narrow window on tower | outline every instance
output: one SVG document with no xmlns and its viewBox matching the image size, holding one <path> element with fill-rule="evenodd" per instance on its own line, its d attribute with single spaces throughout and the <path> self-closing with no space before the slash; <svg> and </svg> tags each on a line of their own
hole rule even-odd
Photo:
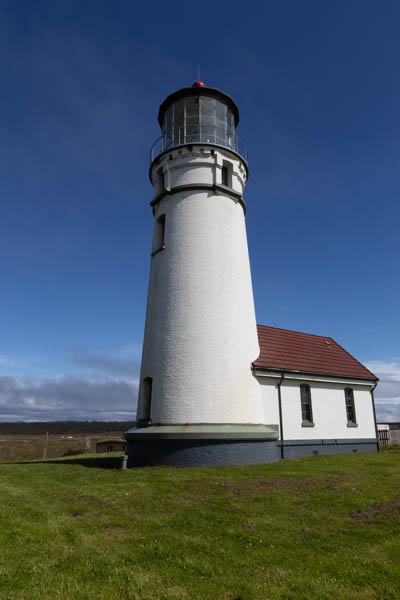
<svg viewBox="0 0 400 600">
<path fill-rule="evenodd" d="M 302 426 L 306 427 L 314 426 L 313 419 L 311 400 L 311 392 L 309 384 L 301 384 L 300 387 L 301 402 L 302 418 Z"/>
<path fill-rule="evenodd" d="M 343 391 L 345 391 L 345 399 L 347 418 L 347 427 L 353 427 L 357 425 L 354 398 L 354 394 L 352 388 L 347 388 Z"/>
<path fill-rule="evenodd" d="M 232 164 L 227 161 L 223 161 L 223 165 L 221 171 L 221 184 L 232 188 Z"/>
<path fill-rule="evenodd" d="M 139 419 L 139 425 L 143 426 L 151 424 L 151 410 L 152 388 L 152 378 L 146 377 L 143 381 L 143 386 L 141 407 Z"/>
<path fill-rule="evenodd" d="M 152 256 L 165 248 L 165 214 L 161 214 L 157 219 L 155 223 L 155 228 L 154 232 L 153 245 Z"/>
<path fill-rule="evenodd" d="M 222 184 L 227 186 L 228 184 L 228 168 L 225 166 L 223 166 L 222 169 Z"/>
</svg>

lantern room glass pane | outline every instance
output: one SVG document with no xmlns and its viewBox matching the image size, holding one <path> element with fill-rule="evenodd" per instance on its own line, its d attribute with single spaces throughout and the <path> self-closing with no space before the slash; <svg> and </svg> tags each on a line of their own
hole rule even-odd
<svg viewBox="0 0 400 600">
<path fill-rule="evenodd" d="M 186 129 L 186 143 L 194 143 L 200 141 L 200 129 L 199 125 L 195 126 L 187 126 Z"/>
<path fill-rule="evenodd" d="M 226 104 L 223 103 L 217 100 L 216 105 L 216 118 L 220 121 L 226 122 L 226 118 L 227 108 Z"/>
<path fill-rule="evenodd" d="M 188 96 L 177 101 L 166 110 L 163 127 L 163 146 L 164 150 L 177 146 L 189 143 L 211 143 L 235 149 L 235 136 L 232 113 L 224 102 L 216 98 L 205 96 Z"/>
<path fill-rule="evenodd" d="M 228 146 L 228 138 L 226 130 L 225 130 L 221 128 L 217 128 L 216 131 L 216 144 L 224 146 Z"/>
<path fill-rule="evenodd" d="M 206 116 L 201 115 L 201 125 L 204 126 L 215 127 L 215 119 L 214 117 Z"/>
<path fill-rule="evenodd" d="M 185 103 L 183 98 L 174 104 L 174 146 L 184 144 L 184 125 Z"/>
<path fill-rule="evenodd" d="M 185 120 L 186 127 L 187 126 L 198 126 L 199 124 L 199 117 L 198 115 L 196 116 L 187 116 Z"/>
<path fill-rule="evenodd" d="M 171 105 L 167 110 L 165 114 L 164 125 L 164 149 L 170 148 L 173 144 L 173 133 L 172 129 L 173 117 L 173 106 Z"/>
<path fill-rule="evenodd" d="M 198 119 L 200 108 L 200 98 L 198 97 L 188 97 L 185 99 L 186 103 L 186 116 L 189 117 L 197 117 Z"/>
<path fill-rule="evenodd" d="M 205 126 L 201 125 L 201 137 L 200 141 L 203 143 L 216 143 L 215 127 L 211 126 Z"/>
<path fill-rule="evenodd" d="M 201 110 L 200 109 L 201 115 L 207 116 L 215 118 L 216 100 L 212 98 L 206 97 L 202 97 L 201 100 L 200 104 Z"/>
<path fill-rule="evenodd" d="M 166 129 L 168 129 L 170 128 L 172 124 L 172 120 L 173 106 L 170 106 L 167 110 L 165 114 L 164 124 Z"/>
</svg>

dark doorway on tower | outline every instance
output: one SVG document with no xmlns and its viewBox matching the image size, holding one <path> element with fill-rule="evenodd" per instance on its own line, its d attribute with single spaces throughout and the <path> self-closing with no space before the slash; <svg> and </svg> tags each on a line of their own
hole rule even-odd
<svg viewBox="0 0 400 600">
<path fill-rule="evenodd" d="M 151 410 L 152 388 L 152 377 L 146 377 L 143 381 L 143 389 L 141 407 L 139 419 L 139 426 L 146 426 L 151 424 Z"/>
</svg>

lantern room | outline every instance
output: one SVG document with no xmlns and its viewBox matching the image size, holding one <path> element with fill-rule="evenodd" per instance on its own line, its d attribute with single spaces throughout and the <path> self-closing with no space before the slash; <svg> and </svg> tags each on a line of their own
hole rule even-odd
<svg viewBox="0 0 400 600">
<path fill-rule="evenodd" d="M 236 134 L 236 127 L 239 121 L 239 111 L 234 101 L 229 96 L 217 89 L 206 87 L 202 82 L 198 81 L 191 87 L 181 89 L 167 97 L 160 107 L 158 119 L 162 131 L 162 135 L 152 147 L 151 161 L 163 152 L 182 145 L 198 143 L 222 146 L 234 151 L 247 160 L 247 150 L 244 144 Z"/>
</svg>

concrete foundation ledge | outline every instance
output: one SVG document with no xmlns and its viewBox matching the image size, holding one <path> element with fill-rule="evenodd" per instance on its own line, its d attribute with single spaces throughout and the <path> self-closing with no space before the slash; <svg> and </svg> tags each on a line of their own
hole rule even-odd
<svg viewBox="0 0 400 600">
<path fill-rule="evenodd" d="M 316 455 L 331 454 L 362 452 L 378 452 L 378 446 L 376 438 L 347 438 L 345 439 L 321 439 L 299 440 L 284 440 L 283 451 L 284 458 L 299 458 Z M 282 447 L 282 442 L 278 441 L 278 446 Z"/>
<path fill-rule="evenodd" d="M 342 439 L 300 439 L 284 440 L 284 446 L 300 446 L 333 445 L 339 445 L 346 444 L 350 445 L 359 444 L 366 444 L 377 443 L 376 438 L 344 438 Z M 278 445 L 282 445 L 282 441 L 278 441 Z"/>
<path fill-rule="evenodd" d="M 125 434 L 126 441 L 163 440 L 193 440 L 191 441 L 200 440 L 204 441 L 209 440 L 277 440 L 278 436 L 278 425 L 252 424 L 199 424 L 183 424 L 153 425 L 145 427 L 138 427 L 128 430 Z"/>
</svg>

